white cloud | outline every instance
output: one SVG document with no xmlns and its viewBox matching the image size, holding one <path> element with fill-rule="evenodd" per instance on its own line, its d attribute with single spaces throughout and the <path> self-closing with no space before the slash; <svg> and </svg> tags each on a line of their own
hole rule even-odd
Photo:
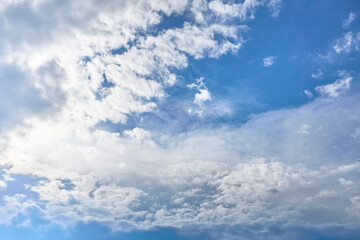
<svg viewBox="0 0 360 240">
<path fill-rule="evenodd" d="M 275 62 L 276 57 L 272 56 L 268 56 L 270 57 L 264 57 L 263 60 L 263 66 L 266 67 L 272 66 Z"/>
<path fill-rule="evenodd" d="M 312 78 L 318 79 L 323 77 L 324 73 L 320 70 L 322 69 L 318 69 L 316 73 L 311 74 Z"/>
<path fill-rule="evenodd" d="M 1 0 L 0 3 L 0 12 L 7 8 L 7 7 L 16 5 L 20 4 L 26 0 Z"/>
<path fill-rule="evenodd" d="M 123 132 L 124 134 L 137 141 L 141 141 L 149 139 L 151 139 L 152 134 L 151 133 L 151 132 L 145 130 L 137 127 L 131 130 L 127 130 Z"/>
<path fill-rule="evenodd" d="M 334 51 L 338 54 L 345 53 L 349 53 L 352 51 L 359 51 L 360 36 L 360 32 L 356 33 L 356 34 L 352 32 L 348 32 L 341 38 L 340 38 L 335 41 L 335 45 L 333 47 Z"/>
<path fill-rule="evenodd" d="M 196 93 L 195 96 L 194 103 L 200 105 L 198 106 L 202 106 L 204 102 L 211 100 L 211 95 L 209 91 L 207 90 L 209 89 L 199 89 L 199 93 Z"/>
<path fill-rule="evenodd" d="M 277 17 L 279 16 L 281 8 L 282 8 L 282 0 L 269 0 L 267 3 L 267 5 L 270 9 L 272 12 L 272 16 L 276 18 Z"/>
<path fill-rule="evenodd" d="M 23 101 L 15 105 L 24 111 L 20 114 L 7 113 L 6 120 L 21 119 L 22 123 L 1 130 L 0 164 L 7 167 L 6 175 L 0 183 L 4 187 L 13 175 L 19 174 L 35 176 L 41 179 L 27 186 L 27 190 L 36 193 L 36 197 L 20 195 L 4 197 L 0 212 L 0 224 L 9 224 L 19 215 L 33 208 L 38 209 L 44 218 L 63 225 L 94 221 L 105 224 L 115 230 L 136 228 L 143 229 L 159 226 L 212 226 L 224 224 L 251 224 L 275 222 L 298 225 L 311 222 L 313 216 L 302 213 L 327 208 L 332 216 L 315 224 L 331 223 L 352 224 L 345 209 L 357 207 L 358 190 L 351 191 L 344 187 L 341 178 L 359 184 L 359 177 L 347 173 L 359 169 L 354 156 L 358 156 L 357 143 L 351 136 L 358 124 L 353 121 L 359 117 L 359 106 L 348 103 L 360 101 L 358 95 L 346 96 L 330 102 L 317 100 L 300 108 L 254 115 L 250 121 L 238 127 L 201 128 L 175 135 L 151 132 L 136 126 L 118 133 L 98 129 L 95 125 L 102 121 L 126 123 L 132 114 L 138 116 L 145 112 L 156 111 L 158 101 L 167 98 L 167 88 L 176 84 L 175 70 L 187 67 L 189 58 L 199 59 L 207 57 L 217 58 L 223 54 L 236 52 L 243 44 L 241 33 L 247 27 L 228 24 L 227 18 L 232 17 L 248 21 L 253 15 L 255 7 L 268 4 L 276 16 L 279 1 L 246 1 L 241 4 L 228 4 L 218 1 L 117 1 L 67 1 L 61 4 L 54 0 L 35 4 L 19 1 L 11 11 L 9 5 L 2 5 L 1 27 L 0 52 L 1 66 L 11 66 L 25 77 L 18 80 L 28 94 L 23 95 L 12 83 L 6 82 L 9 96 L 19 94 Z M 163 15 L 180 14 L 188 9 L 193 11 L 196 22 L 186 24 L 181 27 L 153 33 L 150 29 L 161 21 Z M 200 108 L 212 98 L 202 78 L 187 87 L 196 91 L 192 104 Z M 321 86 L 318 91 L 331 96 L 338 95 L 352 81 L 343 79 L 330 86 Z M 315 200 L 310 204 L 304 200 L 325 190 L 338 193 L 328 202 L 324 196 L 319 203 Z M 29 105 L 29 100 L 45 101 L 46 108 L 35 109 Z M 221 17 L 218 24 L 210 24 L 206 20 L 215 16 Z M 68 179 L 74 186 L 67 189 L 61 179 Z M 124 47 L 124 52 L 116 54 L 111 51 Z M 10 73 L 0 79 L 11 77 Z M 329 186 L 329 182 L 337 183 Z"/>
<path fill-rule="evenodd" d="M 307 134 L 311 133 L 309 131 L 311 127 L 310 125 L 306 124 L 302 124 L 300 128 L 296 131 L 298 134 Z"/>
<path fill-rule="evenodd" d="M 231 17 L 235 17 L 239 18 L 243 20 L 250 18 L 250 19 L 254 18 L 255 10 L 260 6 L 266 5 L 272 13 L 272 17 L 278 17 L 282 4 L 282 0 L 246 0 L 241 3 L 223 3 L 223 1 L 218 0 L 214 0 L 209 2 L 209 9 L 215 13 L 218 16 L 224 19 Z"/>
<path fill-rule="evenodd" d="M 296 225 L 310 221 L 315 216 L 302 214 L 307 211 L 320 211 L 325 207 L 332 215 L 316 224 L 339 223 L 351 223 L 345 210 L 353 206 L 349 199 L 356 196 L 358 191 L 343 187 L 345 182 L 337 179 L 343 178 L 356 184 L 360 183 L 359 175 L 347 174 L 360 169 L 354 158 L 358 152 L 351 134 L 358 125 L 352 120 L 360 114 L 359 106 L 348 103 L 358 101 L 358 95 L 340 98 L 336 101 L 326 102 L 317 100 L 297 109 L 275 111 L 253 116 L 252 120 L 238 128 L 201 129 L 173 136 L 162 136 L 157 138 L 157 142 L 144 140 L 155 137 L 139 127 L 123 133 L 129 136 L 124 138 L 118 134 L 97 130 L 91 132 L 78 121 L 59 122 L 55 119 L 31 120 L 31 127 L 19 127 L 10 133 L 8 147 L 1 154 L 2 164 L 10 165 L 9 174 L 30 174 L 45 178 L 28 188 L 39 194 L 39 198 L 47 208 L 40 207 L 43 217 L 60 224 L 72 224 L 78 221 L 94 221 L 101 222 L 115 229 L 144 228 L 155 226 L 181 226 L 254 223 L 262 219 L 264 223 L 283 219 Z M 66 178 L 74 184 L 74 189 L 64 189 L 60 180 Z M 311 134 L 298 135 L 299 125 L 302 133 L 309 133 L 311 125 Z M 343 144 L 341 148 L 332 147 L 339 142 Z M 343 128 L 337 128 L 340 123 Z"/>
<path fill-rule="evenodd" d="M 355 162 L 355 163 L 343 165 L 338 166 L 337 168 L 332 170 L 330 173 L 333 174 L 344 173 L 358 170 L 359 172 L 360 168 L 360 164 L 359 162 Z"/>
<path fill-rule="evenodd" d="M 187 23 L 182 27 L 154 33 L 146 31 L 161 21 L 162 15 L 181 14 L 188 8 L 195 9 L 189 1 L 117 1 L 107 2 L 89 1 L 63 2 L 51 1 L 3 1 L 1 7 L 0 34 L 5 37 L 0 39 L 1 67 L 6 69 L 0 79 L 5 87 L 8 101 L 14 98 L 14 106 L 0 104 L 2 123 L 12 123 L 12 128 L 2 126 L 1 139 L 1 165 L 8 166 L 8 174 L 43 176 L 44 180 L 33 186 L 29 186 L 29 190 L 39 193 L 39 200 L 44 201 L 46 206 L 42 211 L 44 217 L 60 224 L 66 224 L 90 220 L 118 224 L 128 218 L 130 226 L 142 222 L 141 226 L 165 224 L 151 219 L 151 213 L 133 211 L 133 207 L 142 203 L 139 199 L 149 194 L 131 184 L 132 180 L 145 187 L 143 180 L 149 178 L 154 185 L 152 174 L 161 166 L 166 168 L 166 159 L 173 159 L 171 155 L 152 141 L 152 133 L 137 127 L 119 134 L 98 130 L 93 126 L 102 121 L 125 123 L 131 114 L 138 114 L 156 110 L 156 101 L 167 96 L 166 88 L 175 85 L 177 76 L 171 71 L 186 67 L 190 58 L 218 57 L 228 52 L 236 53 L 243 43 L 241 33 L 247 26 L 223 24 L 197 24 Z M 196 92 L 194 103 L 201 106 L 212 97 L 205 85 Z M 12 211 L 13 207 L 6 203 L 4 209 L 11 210 L 14 214 L 0 213 L 4 224 L 8 224 L 20 211 Z M 203 3 L 205 9 L 199 9 L 194 15 L 208 17 L 209 3 Z M 60 179 L 65 179 L 76 185 L 75 189 L 65 189 Z M 80 207 L 81 202 L 80 216 L 73 211 L 75 207 Z M 7 178 L 0 182 L 2 187 L 6 187 Z M 117 55 L 113 50 L 126 49 Z M 139 167 L 147 169 L 143 174 L 139 172 Z M 24 207 L 34 206 L 26 201 Z M 14 157 L 20 161 L 7 161 Z M 7 82 L 7 78 L 13 78 L 13 82 Z M 114 182 L 115 175 L 121 177 Z M 125 183 L 133 186 L 124 187 Z M 18 152 L 14 149 L 21 146 Z"/>
<path fill-rule="evenodd" d="M 312 98 L 313 96 L 313 94 L 308 90 L 304 90 L 305 95 L 309 98 Z"/>
<path fill-rule="evenodd" d="M 360 39 L 360 32 L 355 33 L 351 31 L 348 32 L 343 34 L 343 36 L 337 39 L 331 44 L 329 49 L 324 53 L 317 55 L 322 59 L 332 63 L 342 55 L 348 54 L 359 51 Z"/>
<path fill-rule="evenodd" d="M 321 190 L 317 195 L 316 193 L 315 198 L 327 198 L 336 196 L 338 194 L 335 191 L 331 190 Z"/>
<path fill-rule="evenodd" d="M 340 178 L 339 180 L 340 184 L 346 187 L 346 186 L 350 186 L 354 185 L 354 181 L 343 179 L 345 178 Z"/>
<path fill-rule="evenodd" d="M 7 183 L 1 180 L 0 181 L 0 189 L 3 188 L 5 188 L 7 185 Z"/>
<path fill-rule="evenodd" d="M 348 28 L 351 23 L 356 19 L 356 14 L 352 13 L 349 13 L 349 14 L 348 18 L 343 21 L 342 26 L 344 28 Z"/>
<path fill-rule="evenodd" d="M 248 17 L 248 13 L 251 16 L 253 16 L 256 7 L 260 5 L 261 3 L 260 1 L 252 0 L 246 0 L 242 3 L 234 4 L 224 4 L 222 1 L 216 0 L 209 2 L 209 8 L 218 15 L 226 18 L 227 17 L 237 17 L 244 20 Z"/>
<path fill-rule="evenodd" d="M 2 200 L 3 201 L 2 205 L 0 209 L 0 224 L 3 225 L 7 226 L 11 226 L 14 219 L 15 220 L 19 215 L 20 214 L 24 214 L 22 215 L 27 216 L 29 212 L 29 210 L 36 208 L 37 208 L 36 204 L 31 201 L 27 200 L 25 195 L 21 194 L 16 194 L 13 196 L 4 196 Z"/>
<path fill-rule="evenodd" d="M 204 78 L 198 78 L 200 79 L 196 79 L 194 83 L 187 85 L 187 87 L 191 89 L 195 89 L 198 91 L 195 95 L 193 103 L 198 105 L 198 107 L 197 109 L 189 108 L 188 111 L 189 114 L 193 114 L 194 113 L 200 115 L 198 116 L 202 116 L 204 109 L 204 103 L 208 101 L 212 100 L 211 94 L 204 82 Z"/>
<path fill-rule="evenodd" d="M 327 97 L 336 98 L 340 96 L 343 92 L 349 89 L 350 89 L 350 84 L 353 79 L 354 78 L 348 75 L 346 75 L 341 78 L 330 84 L 325 85 L 316 87 L 315 90 L 319 92 L 322 95 Z"/>
<path fill-rule="evenodd" d="M 352 204 L 352 206 L 348 208 L 348 210 L 351 216 L 353 216 L 358 222 L 360 219 L 360 196 L 355 196 L 350 199 L 350 200 Z"/>
</svg>

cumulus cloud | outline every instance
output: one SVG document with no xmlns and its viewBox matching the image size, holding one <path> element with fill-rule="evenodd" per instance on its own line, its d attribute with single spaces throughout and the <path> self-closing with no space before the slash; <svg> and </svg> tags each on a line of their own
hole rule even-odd
<svg viewBox="0 0 360 240">
<path fill-rule="evenodd" d="M 315 216 L 310 213 L 321 211 L 326 205 L 328 217 L 317 221 L 316 225 L 333 223 L 351 224 L 352 220 L 345 210 L 354 207 L 350 200 L 359 192 L 342 187 L 350 181 L 359 184 L 358 174 L 348 175 L 352 171 L 358 171 L 359 167 L 354 157 L 358 152 L 351 134 L 359 126 L 352 120 L 360 114 L 359 107 L 348 103 L 358 101 L 359 96 L 355 94 L 331 102 L 318 100 L 297 109 L 275 111 L 254 116 L 249 122 L 238 128 L 203 129 L 174 136 L 162 136 L 155 141 L 142 141 L 153 136 L 140 129 L 126 131 L 127 138 L 121 138 L 118 134 L 98 130 L 90 132 L 76 122 L 58 123 L 54 120 L 32 122 L 32 129 L 21 127 L 12 132 L 6 151 L 1 154 L 2 164 L 8 165 L 10 174 L 32 174 L 45 179 L 28 187 L 39 195 L 39 201 L 46 203 L 46 209 L 42 209 L 43 217 L 56 223 L 72 224 L 78 221 L 96 221 L 105 223 L 115 229 L 147 228 L 153 226 L 177 226 L 231 224 L 247 224 L 259 221 L 270 222 L 275 219 L 297 225 L 303 222 L 312 223 Z M 60 179 L 70 179 L 74 187 L 66 189 Z M 345 126 L 339 130 L 338 124 Z"/>
<path fill-rule="evenodd" d="M 213 1 L 210 1 L 209 8 L 218 15 L 222 16 L 223 17 L 238 17 L 241 19 L 246 19 L 248 14 L 250 13 L 252 18 L 254 13 L 255 7 L 259 6 L 262 3 L 259 1 L 250 0 L 246 0 L 242 3 L 234 4 L 225 4 L 221 1 L 217 0 Z"/>
<path fill-rule="evenodd" d="M 167 159 L 177 159 L 151 140 L 152 133 L 137 127 L 118 134 L 96 129 L 96 124 L 102 121 L 125 123 L 133 115 L 156 110 L 157 101 L 167 97 L 166 89 L 176 84 L 177 77 L 173 70 L 187 67 L 189 58 L 198 59 L 206 57 L 216 58 L 227 53 L 236 53 L 244 41 L 241 33 L 248 28 L 244 25 L 231 25 L 224 21 L 217 24 L 187 22 L 182 27 L 155 32 L 149 29 L 161 22 L 163 17 L 182 13 L 188 8 L 197 16 L 201 16 L 205 19 L 222 15 L 210 3 L 198 1 L 88 1 L 38 1 L 2 1 L 1 7 L 0 34 L 5 37 L 0 39 L 2 96 L 0 115 L 1 121 L 1 163 L 7 170 L 8 174 L 22 174 L 45 178 L 29 190 L 40 193 L 38 200 L 46 202 L 44 214 L 47 218 L 60 223 L 92 220 L 120 223 L 114 219 L 131 219 L 130 224 L 138 222 L 137 218 L 145 217 L 143 212 L 135 213 L 130 209 L 138 205 L 141 198 L 149 194 L 133 186 L 121 186 L 126 182 L 131 185 L 128 178 L 143 180 L 149 176 L 138 174 L 139 166 L 158 169 Z M 212 97 L 205 85 L 198 88 L 193 102 L 200 107 Z M 237 16 L 225 16 L 245 20 L 254 11 L 255 1 L 248 1 Z M 67 212 L 82 202 L 84 207 L 80 212 L 88 214 L 85 218 Z M 66 179 L 77 187 L 66 189 L 60 179 Z M 107 176 L 115 176 L 120 174 L 124 179 L 106 181 Z M 117 209 L 111 217 L 106 217 L 106 211 L 112 211 L 115 204 Z M 99 213 L 104 202 L 107 209 L 103 215 Z M 8 178 L 0 183 L 5 188 Z M 24 200 L 24 208 L 32 207 Z M 21 145 L 23 150 L 14 150 Z M 4 204 L 4 208 L 14 208 Z M 101 204 L 98 199 L 105 199 Z M 15 211 L 9 218 L 16 215 Z"/>
<path fill-rule="evenodd" d="M 347 74 L 341 78 L 337 79 L 335 82 L 325 85 L 316 87 L 315 90 L 319 92 L 321 95 L 326 96 L 333 98 L 339 97 L 342 93 L 350 88 L 350 84 L 353 79 L 353 77 Z"/>
<path fill-rule="evenodd" d="M 276 57 L 272 56 L 268 56 L 270 57 L 264 57 L 263 60 L 263 66 L 266 67 L 272 66 L 275 62 Z"/>
<path fill-rule="evenodd" d="M 200 105 L 198 106 L 202 106 L 204 102 L 211 100 L 211 95 L 204 82 L 204 78 L 198 78 L 200 79 L 196 79 L 195 83 L 194 83 L 187 85 L 189 89 L 194 89 L 194 88 L 198 90 L 198 94 L 197 92 L 195 95 L 194 103 Z"/>
<path fill-rule="evenodd" d="M 13 104 L 11 109 L 0 103 L 1 122 L 18 122 L 10 128 L 1 127 L 0 144 L 0 162 L 7 174 L 0 183 L 4 189 L 11 176 L 22 175 L 37 177 L 26 186 L 31 195 L 4 196 L 0 213 L 0 224 L 9 224 L 20 214 L 26 215 L 32 209 L 38 209 L 42 218 L 66 226 L 81 222 L 100 222 L 116 230 L 143 229 L 159 226 L 181 227 L 186 226 L 242 226 L 275 222 L 288 226 L 341 224 L 345 226 L 353 224 L 352 216 L 347 210 L 358 209 L 359 190 L 342 187 L 360 184 L 359 176 L 347 173 L 358 170 L 358 142 L 352 137 L 359 125 L 359 106 L 350 103 L 360 101 L 357 93 L 342 97 L 341 92 L 349 88 L 352 77 L 344 76 L 335 83 L 317 87 L 321 95 L 333 97 L 335 101 L 324 101 L 320 98 L 302 107 L 254 115 L 248 122 L 240 126 L 204 127 L 177 134 L 163 134 L 133 126 L 123 129 L 102 130 L 96 127 L 99 122 L 126 123 L 134 116 L 157 111 L 158 102 L 167 98 L 171 87 L 178 85 L 178 70 L 188 67 L 189 59 L 217 58 L 226 53 L 236 53 L 244 43 L 242 33 L 248 27 L 231 24 L 231 19 L 251 20 L 257 7 L 268 6 L 276 16 L 281 1 L 245 1 L 241 4 L 199 1 L 60 1 L 6 1 L 1 9 L 0 30 L 0 47 L 1 81 L 7 101 Z M 187 87 L 191 92 L 191 103 L 201 110 L 213 97 L 201 77 Z M 163 17 L 184 13 L 191 10 L 193 19 L 176 28 L 153 31 L 152 27 L 160 23 Z M 205 21 L 215 16 L 220 19 L 216 25 Z M 271 66 L 275 61 L 271 55 L 263 66 Z M 315 213 L 320 213 L 325 218 L 316 218 Z"/>
<path fill-rule="evenodd" d="M 211 100 L 211 95 L 208 89 L 199 89 L 199 93 L 196 93 L 195 96 L 194 103 L 196 104 L 200 104 L 198 105 L 202 106 L 204 102 Z"/>
<path fill-rule="evenodd" d="M 277 17 L 279 14 L 281 8 L 282 2 L 281 0 L 267 0 L 263 1 L 253 0 L 246 0 L 241 3 L 223 3 L 223 1 L 218 0 L 214 0 L 209 3 L 209 9 L 213 11 L 216 15 L 221 17 L 225 19 L 229 17 L 236 17 L 244 20 L 248 18 L 254 18 L 255 10 L 260 6 L 267 6 L 272 13 L 272 17 Z"/>
<path fill-rule="evenodd" d="M 200 79 L 196 79 L 194 83 L 187 85 L 188 88 L 192 89 L 196 89 L 198 92 L 195 94 L 193 103 L 198 105 L 199 108 L 197 109 L 189 108 L 188 111 L 189 114 L 195 113 L 201 116 L 204 110 L 204 106 L 203 106 L 205 102 L 212 100 L 211 94 L 204 82 L 204 78 L 198 78 Z"/>
</svg>

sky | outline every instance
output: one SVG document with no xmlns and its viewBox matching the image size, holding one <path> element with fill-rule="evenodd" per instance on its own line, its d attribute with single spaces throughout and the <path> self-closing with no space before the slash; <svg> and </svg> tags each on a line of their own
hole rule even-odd
<svg viewBox="0 0 360 240">
<path fill-rule="evenodd" d="M 173 240 L 312 239 L 360 239 L 360 4 L 358 0 L 151 0 L 0 0 L 0 239 L 21 240 L 63 239 L 68 240 Z"/>
</svg>

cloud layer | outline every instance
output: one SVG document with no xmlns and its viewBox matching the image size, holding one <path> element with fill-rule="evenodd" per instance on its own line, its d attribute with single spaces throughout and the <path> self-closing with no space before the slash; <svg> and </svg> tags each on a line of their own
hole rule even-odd
<svg viewBox="0 0 360 240">
<path fill-rule="evenodd" d="M 275 223 L 290 229 L 296 226 L 322 228 L 337 226 L 353 229 L 360 220 L 360 192 L 357 187 L 360 183 L 359 143 L 360 113 L 358 87 L 351 84 L 355 76 L 344 71 L 333 83 L 315 87 L 320 96 L 310 103 L 298 108 L 273 111 L 255 115 L 243 125 L 208 125 L 182 133 L 165 133 L 152 129 L 132 128 L 127 130 L 107 131 L 96 126 L 103 122 L 126 125 L 133 118 L 148 112 L 157 112 L 160 102 L 168 99 L 170 90 L 182 84 L 178 71 L 187 67 L 190 59 L 217 58 L 225 54 L 236 54 L 246 42 L 243 33 L 250 30 L 245 24 L 255 17 L 256 9 L 263 7 L 268 8 L 274 17 L 279 15 L 281 0 L 266 1 L 246 0 L 241 3 L 225 3 L 221 1 L 125 1 L 60 1 L 54 0 L 8 1 L 0 7 L 0 34 L 5 37 L 0 40 L 0 82 L 2 86 L 0 98 L 0 163 L 3 169 L 0 185 L 3 189 L 18 175 L 32 176 L 35 181 L 26 185 L 26 190 L 36 195 L 18 194 L 3 197 L 0 224 L 11 225 L 19 214 L 30 216 L 30 211 L 37 210 L 42 218 L 64 226 L 71 226 L 79 222 L 98 222 L 117 230 L 146 229 L 159 226 L 213 228 L 225 225 L 241 227 L 260 224 L 266 229 Z M 216 101 L 206 84 L 206 79 L 198 78 L 195 82 L 184 86 L 191 94 L 189 114 L 201 118 L 209 102 Z M 358 51 L 359 33 L 348 32 L 332 48 L 337 54 Z M 162 28 L 163 19 L 176 16 L 186 18 L 182 25 L 175 28 Z M 263 58 L 263 65 L 267 67 L 273 65 L 275 57 Z M 319 70 L 314 78 L 320 78 L 323 73 Z"/>
</svg>

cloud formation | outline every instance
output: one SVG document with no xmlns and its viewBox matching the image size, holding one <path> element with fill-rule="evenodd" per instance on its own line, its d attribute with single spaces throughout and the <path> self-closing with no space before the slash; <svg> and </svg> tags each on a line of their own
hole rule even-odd
<svg viewBox="0 0 360 240">
<path fill-rule="evenodd" d="M 326 96 L 333 98 L 339 97 L 339 95 L 350 88 L 350 84 L 353 79 L 353 77 L 347 73 L 345 72 L 343 72 L 339 75 L 343 78 L 338 79 L 334 82 L 330 84 L 325 85 L 316 87 L 315 90 L 319 92 L 321 95 Z"/>
<path fill-rule="evenodd" d="M 349 209 L 356 208 L 359 192 L 355 187 L 359 182 L 359 164 L 354 160 L 359 153 L 356 149 L 357 141 L 352 137 L 359 125 L 352 120 L 359 117 L 360 109 L 348 103 L 358 101 L 358 95 L 351 95 L 330 102 L 319 99 L 299 109 L 278 111 L 260 114 L 240 128 L 202 129 L 175 137 L 162 136 L 163 142 L 155 142 L 150 134 L 140 129 L 123 133 L 131 138 L 122 138 L 118 135 L 98 130 L 92 133 L 70 122 L 59 125 L 52 120 L 46 124 L 42 121 L 28 130 L 20 127 L 19 132 L 27 131 L 25 137 L 14 131 L 6 151 L 2 154 L 3 159 L 21 159 L 21 161 L 7 162 L 9 174 L 31 174 L 45 179 L 28 188 L 39 195 L 39 201 L 47 203 L 42 210 L 45 218 L 61 224 L 72 224 L 78 221 L 99 221 L 110 225 L 113 229 L 144 228 L 155 226 L 187 226 L 195 224 L 247 224 L 261 220 L 269 223 L 275 219 L 281 222 L 283 218 L 295 225 L 305 222 L 310 223 L 316 218 L 312 213 L 327 208 L 326 218 L 316 220 L 316 225 L 339 224 L 352 224 L 353 215 Z M 64 188 L 61 179 L 69 179 L 74 186 L 70 188 Z M 24 209 L 33 206 L 33 201 L 25 201 Z M 327 120 L 323 121 L 323 114 L 327 114 Z M 339 123 L 346 128 L 336 128 Z"/>
<path fill-rule="evenodd" d="M 272 66 L 275 62 L 275 58 L 277 57 L 271 56 L 267 57 L 264 57 L 263 60 L 263 66 L 266 67 Z"/>
<path fill-rule="evenodd" d="M 105 130 L 98 127 L 99 123 L 107 122 L 125 125 L 135 117 L 158 112 L 160 101 L 166 101 L 172 90 L 182 84 L 179 71 L 188 67 L 190 60 L 219 57 L 225 54 L 236 54 L 246 42 L 243 33 L 250 29 L 244 24 L 255 17 L 256 10 L 261 7 L 269 8 L 273 16 L 278 16 L 281 5 L 280 0 L 263 1 L 247 0 L 241 3 L 226 3 L 222 1 L 165 1 L 82 1 L 37 0 L 33 1 L 5 1 L 1 7 L 0 34 L 5 37 L 0 40 L 0 81 L 2 85 L 0 100 L 0 163 L 3 169 L 0 187 L 5 188 L 18 176 L 32 176 L 35 182 L 26 184 L 27 193 L 1 197 L 0 224 L 11 225 L 21 213 L 30 221 L 30 212 L 35 209 L 43 219 L 65 226 L 71 226 L 79 222 L 99 222 L 116 230 L 147 229 L 160 226 L 214 228 L 224 225 L 239 227 L 261 224 L 266 230 L 275 222 L 285 227 L 304 226 L 323 228 L 331 225 L 352 228 L 359 219 L 360 193 L 356 186 L 360 184 L 358 156 L 360 108 L 352 102 L 359 102 L 358 86 L 351 83 L 355 77 L 345 73 L 333 83 L 314 88 L 321 96 L 301 107 L 255 114 L 243 125 L 208 125 L 180 133 L 164 132 L 129 125 L 126 129 Z M 216 100 L 202 77 L 183 87 L 189 92 L 191 106 L 189 112 L 201 117 L 208 104 Z M 349 32 L 337 42 L 333 49 L 338 53 L 357 49 L 359 35 Z M 189 16 L 180 27 L 157 29 L 164 19 L 172 16 Z M 262 60 L 265 67 L 273 65 L 276 57 L 270 56 Z M 305 90 L 306 95 L 313 97 L 311 91 Z M 23 225 L 32 225 L 24 220 Z"/>
<path fill-rule="evenodd" d="M 356 19 L 356 14 L 352 13 L 349 13 L 349 14 L 348 18 L 344 20 L 342 24 L 343 28 L 348 28 L 351 23 Z"/>
</svg>

